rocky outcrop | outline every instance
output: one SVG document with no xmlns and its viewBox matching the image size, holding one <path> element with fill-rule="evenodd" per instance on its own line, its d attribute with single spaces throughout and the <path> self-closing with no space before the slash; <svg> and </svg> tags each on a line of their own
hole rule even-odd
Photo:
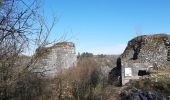
<svg viewBox="0 0 170 100">
<path fill-rule="evenodd" d="M 160 94 L 159 92 L 155 91 L 150 91 L 142 90 L 134 88 L 135 89 L 130 89 L 127 91 L 122 92 L 121 95 L 121 100 L 165 100 L 165 97 Z"/>
</svg>

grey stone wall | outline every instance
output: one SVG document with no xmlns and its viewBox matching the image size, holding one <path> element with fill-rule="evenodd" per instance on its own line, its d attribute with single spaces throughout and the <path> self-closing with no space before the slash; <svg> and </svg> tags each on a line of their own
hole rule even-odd
<svg viewBox="0 0 170 100">
<path fill-rule="evenodd" d="M 149 63 L 123 63 L 122 66 L 121 75 L 122 81 L 122 85 L 126 84 L 127 83 L 131 80 L 135 79 L 139 79 L 140 78 L 139 73 L 140 69 L 142 71 L 146 71 L 146 72 L 150 70 L 150 68 L 153 68 L 153 65 Z M 127 68 L 129 72 L 130 70 L 129 75 L 128 72 L 125 71 L 127 71 Z"/>
<path fill-rule="evenodd" d="M 54 46 L 46 48 L 44 48 L 42 49 L 48 51 L 40 57 L 38 61 L 36 71 L 39 72 L 45 72 L 42 74 L 45 74 L 47 76 L 55 76 L 57 73 L 62 71 L 62 70 L 70 68 L 76 65 L 77 58 L 74 44 L 70 42 L 62 42 L 64 43 L 59 43 L 54 45 Z"/>
<path fill-rule="evenodd" d="M 162 34 L 158 34 L 154 35 L 150 35 L 140 36 L 135 38 L 130 41 L 129 42 L 127 47 L 124 52 L 121 56 L 122 63 L 123 62 L 129 62 L 146 63 L 151 63 L 155 65 L 153 66 L 160 67 L 165 67 L 167 66 L 168 58 L 167 60 L 168 54 L 168 48 L 166 44 L 166 41 L 170 41 L 168 39 L 170 36 L 170 35 Z M 137 58 L 135 59 L 134 60 L 134 56 L 135 54 Z M 136 47 L 137 49 L 134 48 Z M 135 53 L 136 52 L 138 53 Z"/>
<path fill-rule="evenodd" d="M 117 69 L 122 69 L 120 70 L 121 76 L 120 74 L 121 78 L 122 85 L 123 85 L 128 82 L 132 79 L 139 79 L 140 76 L 138 74 L 139 70 L 149 70 L 147 69 L 151 67 L 155 68 L 159 68 L 170 67 L 169 63 L 170 61 L 170 35 L 164 34 L 156 34 L 152 35 L 147 35 L 139 36 L 129 41 L 127 46 L 124 52 L 120 57 L 121 61 L 121 67 L 120 65 L 118 66 L 117 64 L 117 68 L 112 69 L 113 75 L 117 75 L 116 73 L 118 73 Z M 126 69 L 128 71 L 132 74 L 126 75 Z M 116 76 L 112 76 L 114 77 Z M 122 68 L 119 68 L 120 67 Z"/>
</svg>

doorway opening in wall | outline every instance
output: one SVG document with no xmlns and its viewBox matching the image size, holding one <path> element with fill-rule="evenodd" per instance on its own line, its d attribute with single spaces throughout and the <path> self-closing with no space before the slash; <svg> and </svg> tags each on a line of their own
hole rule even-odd
<svg viewBox="0 0 170 100">
<path fill-rule="evenodd" d="M 139 70 L 138 72 L 138 76 L 140 76 L 149 75 L 150 73 L 146 70 Z"/>
</svg>

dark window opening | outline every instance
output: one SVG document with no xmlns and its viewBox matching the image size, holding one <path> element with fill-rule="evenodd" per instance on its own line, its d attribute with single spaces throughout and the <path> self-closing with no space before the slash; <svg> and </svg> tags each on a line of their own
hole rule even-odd
<svg viewBox="0 0 170 100">
<path fill-rule="evenodd" d="M 141 47 L 141 43 L 136 43 L 133 47 L 134 52 L 133 56 L 133 60 L 139 59 L 138 58 L 138 57 Z"/>
<path fill-rule="evenodd" d="M 118 58 L 116 63 L 117 67 L 121 68 L 121 58 Z"/>
<path fill-rule="evenodd" d="M 148 71 L 144 70 L 139 70 L 138 75 L 139 76 L 149 75 L 150 73 Z"/>
<path fill-rule="evenodd" d="M 134 60 L 138 59 L 138 52 L 134 52 L 133 59 Z"/>
</svg>

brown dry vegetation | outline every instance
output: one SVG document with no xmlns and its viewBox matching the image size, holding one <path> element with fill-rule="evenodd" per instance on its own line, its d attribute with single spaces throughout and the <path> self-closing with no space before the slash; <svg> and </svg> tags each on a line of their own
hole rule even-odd
<svg viewBox="0 0 170 100">
<path fill-rule="evenodd" d="M 100 63 L 96 61 L 94 57 L 81 57 L 81 59 L 78 59 L 77 66 L 74 67 L 70 69 L 66 69 L 59 73 L 56 77 L 49 79 L 48 80 L 48 84 L 45 89 L 48 89 L 45 91 L 49 91 L 50 92 L 46 93 L 46 98 L 44 94 L 43 97 L 44 98 L 59 100 L 102 100 L 106 100 L 109 98 L 111 98 L 116 91 L 113 86 L 108 85 L 106 76 L 103 76 Z"/>
<path fill-rule="evenodd" d="M 0 2 L 0 100 L 28 100 L 32 99 L 33 100 L 44 93 L 44 89 L 43 89 L 46 85 L 46 83 L 44 79 L 44 77 L 42 77 L 38 74 L 32 71 L 32 69 L 36 66 L 34 66 L 37 61 L 38 57 L 33 56 L 33 57 L 22 56 L 27 50 L 34 51 L 33 47 L 38 48 L 43 47 L 48 44 L 47 39 L 53 26 L 55 22 L 49 27 L 46 23 L 44 19 L 40 14 L 38 8 L 39 10 L 39 1 L 37 0 L 33 0 L 29 2 L 24 2 L 24 0 L 4 0 Z"/>
</svg>

